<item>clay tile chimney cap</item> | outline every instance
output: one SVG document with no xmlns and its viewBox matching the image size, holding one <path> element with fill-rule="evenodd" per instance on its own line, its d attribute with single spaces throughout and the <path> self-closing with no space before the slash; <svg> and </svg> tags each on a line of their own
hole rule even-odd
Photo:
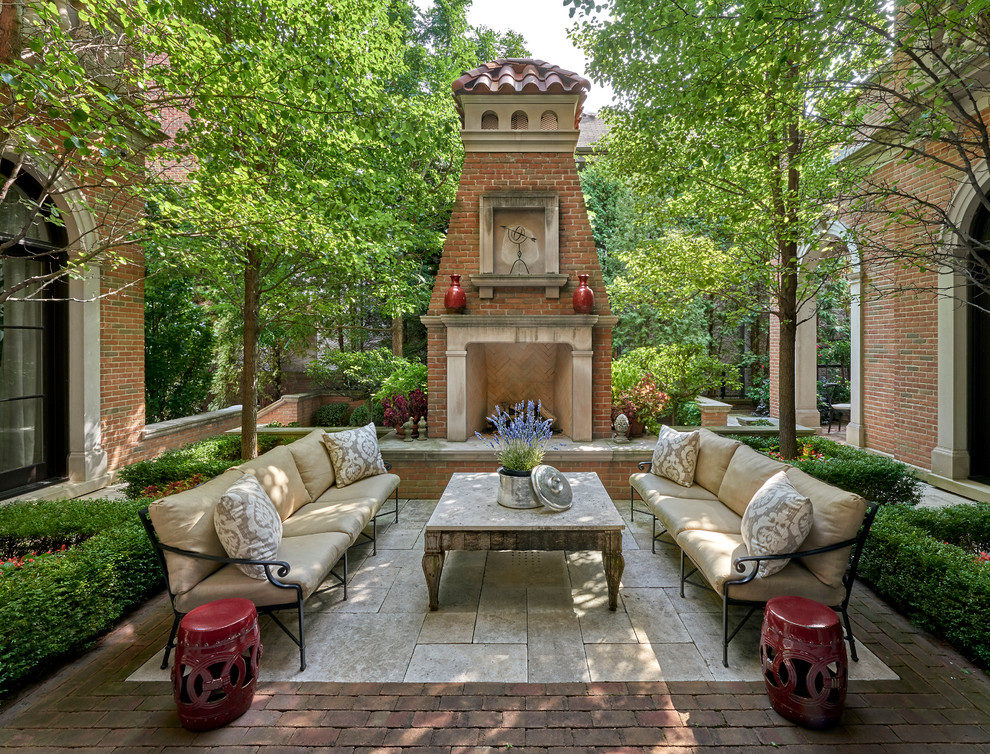
<svg viewBox="0 0 990 754">
<path fill-rule="evenodd" d="M 579 94 L 578 118 L 591 85 L 589 81 L 578 74 L 540 60 L 523 58 L 505 58 L 489 62 L 463 74 L 453 82 L 452 89 L 455 97 L 467 94 L 533 94 L 540 93 L 563 94 Z"/>
</svg>

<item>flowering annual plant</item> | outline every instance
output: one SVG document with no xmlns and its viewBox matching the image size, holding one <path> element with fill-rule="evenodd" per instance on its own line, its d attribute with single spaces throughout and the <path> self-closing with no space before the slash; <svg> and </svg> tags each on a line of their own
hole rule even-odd
<svg viewBox="0 0 990 754">
<path fill-rule="evenodd" d="M 43 552 L 34 551 L 27 555 L 19 556 L 0 560 L 0 578 L 12 571 L 18 570 L 34 562 L 47 559 L 59 555 L 67 550 L 67 545 L 64 544 L 56 550 L 50 550 Z"/>
<path fill-rule="evenodd" d="M 428 405 L 426 395 L 421 388 L 417 388 L 408 394 L 408 403 L 410 416 L 413 420 L 418 422 L 420 418 L 427 416 L 427 409 Z"/>
<path fill-rule="evenodd" d="M 171 482 L 163 486 L 153 485 L 149 485 L 142 490 L 141 495 L 147 497 L 165 497 L 182 492 L 197 486 L 207 481 L 208 477 L 201 473 L 197 473 L 187 478 Z"/>
<path fill-rule="evenodd" d="M 410 417 L 410 409 L 408 401 L 404 395 L 399 394 L 391 398 L 385 398 L 382 402 L 384 411 L 383 416 L 383 423 L 387 426 L 397 428 L 403 425 Z"/>
<path fill-rule="evenodd" d="M 542 419 L 542 403 L 529 402 L 516 404 L 513 408 L 514 413 L 503 411 L 500 406 L 496 406 L 494 415 L 487 418 L 494 427 L 494 437 L 486 441 L 495 450 L 496 456 L 504 469 L 514 471 L 524 471 L 532 469 L 541 463 L 552 435 L 552 419 Z M 476 432 L 479 439 L 487 440 L 481 434 Z"/>
</svg>

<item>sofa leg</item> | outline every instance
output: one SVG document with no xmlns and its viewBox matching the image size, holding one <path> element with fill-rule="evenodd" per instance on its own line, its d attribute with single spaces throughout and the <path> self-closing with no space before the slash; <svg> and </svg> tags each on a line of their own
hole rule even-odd
<svg viewBox="0 0 990 754">
<path fill-rule="evenodd" d="M 634 505 L 634 496 L 635 492 L 633 487 L 630 485 L 630 520 L 634 522 L 634 514 L 635 510 Z"/>
<path fill-rule="evenodd" d="M 843 605 L 839 609 L 842 615 L 846 631 L 846 637 L 849 643 L 850 655 L 854 662 L 858 662 L 855 640 L 853 634 L 850 621 L 847 610 Z"/>
<path fill-rule="evenodd" d="M 651 545 L 652 553 L 656 555 L 656 548 L 655 550 L 657 536 L 656 529 L 656 525 L 657 519 L 654 515 L 652 522 L 652 538 Z"/>
<path fill-rule="evenodd" d="M 373 556 L 377 554 L 377 517 L 373 517 L 372 519 L 373 533 L 372 537 L 373 547 Z"/>
<path fill-rule="evenodd" d="M 167 640 L 164 657 L 161 667 L 163 670 L 167 668 L 170 655 L 172 649 L 175 645 L 175 639 L 180 621 L 182 616 L 175 612 L 173 622 L 168 640 Z"/>
<path fill-rule="evenodd" d="M 300 672 L 304 671 L 306 667 L 305 650 L 305 634 L 304 621 L 303 602 L 300 596 L 298 603 L 298 624 L 299 636 L 300 658 Z"/>
<path fill-rule="evenodd" d="M 680 594 L 681 598 L 685 597 L 684 587 L 685 579 L 685 555 L 682 549 L 680 552 Z"/>
<path fill-rule="evenodd" d="M 722 616 L 723 634 L 723 666 L 727 668 L 728 666 L 728 646 L 729 642 L 728 631 L 728 601 L 723 596 Z"/>
</svg>

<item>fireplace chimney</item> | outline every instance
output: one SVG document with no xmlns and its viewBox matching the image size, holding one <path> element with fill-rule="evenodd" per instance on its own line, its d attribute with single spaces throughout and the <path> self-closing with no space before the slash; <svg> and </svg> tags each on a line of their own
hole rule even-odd
<svg viewBox="0 0 990 754">
<path fill-rule="evenodd" d="M 428 387 L 431 434 L 458 441 L 484 430 L 484 420 L 495 408 L 524 400 L 542 401 L 564 434 L 579 442 L 610 435 L 611 330 L 616 320 L 611 314 L 574 158 L 581 112 L 590 83 L 579 75 L 536 59 L 500 59 L 463 74 L 452 86 L 461 121 L 465 160 L 428 314 L 422 318 L 428 330 Z M 576 314 L 571 300 L 580 274 L 588 274 L 596 309 L 590 314 Z M 461 313 L 447 313 L 443 303 L 452 275 L 460 275 L 466 303 Z"/>
</svg>

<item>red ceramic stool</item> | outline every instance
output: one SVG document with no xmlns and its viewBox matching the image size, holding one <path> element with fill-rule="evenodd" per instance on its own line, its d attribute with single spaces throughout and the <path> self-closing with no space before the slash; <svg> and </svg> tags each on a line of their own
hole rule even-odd
<svg viewBox="0 0 990 754">
<path fill-rule="evenodd" d="M 848 666 L 842 628 L 838 616 L 831 608 L 812 600 L 795 596 L 782 596 L 771 599 L 766 605 L 761 635 L 760 650 L 765 685 L 773 708 L 784 717 L 807 728 L 823 729 L 835 725 L 841 716 L 845 702 Z"/>
<path fill-rule="evenodd" d="M 210 730 L 226 724 L 243 714 L 252 704 L 262 650 L 255 604 L 245 599 L 233 598 L 214 601 L 193 609 L 182 618 L 178 630 L 172 677 L 174 697 L 182 726 L 193 731 Z"/>
</svg>

